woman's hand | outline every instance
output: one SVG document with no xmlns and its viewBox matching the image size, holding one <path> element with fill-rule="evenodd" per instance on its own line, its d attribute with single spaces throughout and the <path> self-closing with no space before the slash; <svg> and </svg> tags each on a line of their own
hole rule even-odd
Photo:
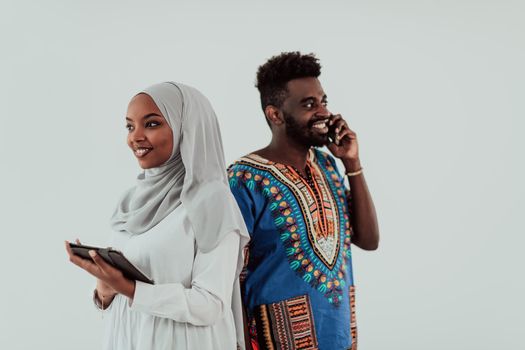
<svg viewBox="0 0 525 350">
<path fill-rule="evenodd" d="M 65 246 L 71 262 L 80 267 L 92 275 L 97 278 L 97 291 L 105 296 L 107 291 L 109 297 L 112 292 L 119 293 L 124 295 L 131 299 L 133 299 L 135 288 L 135 282 L 126 278 L 121 271 L 107 263 L 92 249 L 89 253 L 92 260 L 82 258 L 74 254 L 71 249 L 67 240 Z"/>
</svg>

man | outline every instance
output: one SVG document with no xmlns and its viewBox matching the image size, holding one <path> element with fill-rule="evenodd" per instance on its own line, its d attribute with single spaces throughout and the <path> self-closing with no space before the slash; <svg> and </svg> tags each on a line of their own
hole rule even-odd
<svg viewBox="0 0 525 350">
<path fill-rule="evenodd" d="M 321 67 L 316 56 L 289 52 L 271 58 L 258 69 L 256 85 L 260 92 L 262 107 L 272 132 L 272 140 L 268 146 L 238 160 L 229 169 L 230 187 L 240 207 L 251 236 L 245 270 L 242 276 L 243 296 L 251 347 L 259 349 L 313 349 L 328 350 L 357 349 L 353 279 L 351 257 L 351 242 L 364 250 L 374 250 L 378 247 L 379 233 L 375 209 L 365 181 L 359 157 L 357 137 L 340 115 L 332 115 L 327 108 L 327 98 L 318 79 Z M 319 150 L 323 146 L 327 146 L 331 153 L 344 164 L 351 191 L 347 191 L 332 156 Z"/>
</svg>

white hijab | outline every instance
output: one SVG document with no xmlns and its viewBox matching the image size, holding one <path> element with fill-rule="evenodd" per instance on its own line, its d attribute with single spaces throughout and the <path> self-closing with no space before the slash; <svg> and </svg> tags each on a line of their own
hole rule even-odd
<svg viewBox="0 0 525 350">
<path fill-rule="evenodd" d="M 150 96 L 173 131 L 173 151 L 169 160 L 158 168 L 147 169 L 138 176 L 136 186 L 127 191 L 118 205 L 111 219 L 111 225 L 113 229 L 134 235 L 144 233 L 157 224 L 183 202 L 194 230 L 198 249 L 203 252 L 207 252 L 215 248 L 225 235 L 235 231 L 240 235 L 239 255 L 237 273 L 241 272 L 243 264 L 242 250 L 250 239 L 242 216 L 228 184 L 220 130 L 215 112 L 206 97 L 196 89 L 179 83 L 166 82 L 151 86 L 142 92 Z M 232 305 L 237 325 L 238 343 L 244 344 L 239 288 L 236 283 Z"/>
</svg>

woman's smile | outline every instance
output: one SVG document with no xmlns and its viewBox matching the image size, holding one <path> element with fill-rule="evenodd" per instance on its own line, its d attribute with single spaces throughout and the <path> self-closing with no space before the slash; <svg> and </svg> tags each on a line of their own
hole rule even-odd
<svg viewBox="0 0 525 350">
<path fill-rule="evenodd" d="M 142 158 L 146 156 L 153 148 L 139 147 L 138 147 L 134 149 L 134 153 L 137 158 Z"/>
</svg>

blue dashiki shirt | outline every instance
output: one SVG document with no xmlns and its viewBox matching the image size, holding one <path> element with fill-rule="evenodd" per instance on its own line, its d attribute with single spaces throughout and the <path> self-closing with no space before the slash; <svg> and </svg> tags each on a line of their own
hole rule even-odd
<svg viewBox="0 0 525 350">
<path fill-rule="evenodd" d="M 315 349 L 326 350 L 357 349 L 357 337 L 354 301 L 354 288 L 351 257 L 351 240 L 350 211 L 348 205 L 349 194 L 331 156 L 312 147 L 308 155 L 306 171 L 307 176 L 303 177 L 293 167 L 270 161 L 253 154 L 241 158 L 231 165 L 228 172 L 230 187 L 238 203 L 251 236 L 245 268 L 241 278 L 249 332 L 254 349 Z"/>
</svg>

